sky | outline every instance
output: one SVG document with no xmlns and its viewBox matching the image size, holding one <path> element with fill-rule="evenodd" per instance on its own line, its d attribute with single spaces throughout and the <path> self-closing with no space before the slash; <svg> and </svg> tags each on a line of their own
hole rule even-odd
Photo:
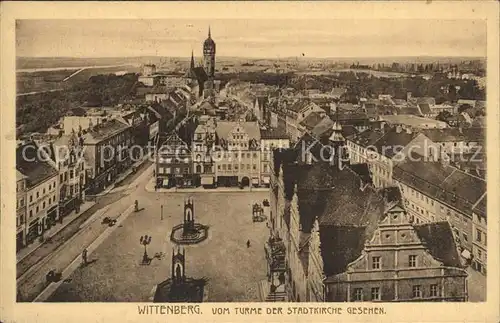
<svg viewBox="0 0 500 323">
<path fill-rule="evenodd" d="M 17 20 L 16 25 L 16 56 L 39 57 L 110 57 L 155 56 L 189 57 L 192 49 L 197 57 L 201 56 L 203 42 L 207 37 L 208 27 L 211 26 L 212 36 L 217 45 L 217 56 L 230 56 L 256 58 L 273 58 L 302 56 L 323 58 L 328 57 L 387 57 L 410 56 L 486 56 L 486 22 L 481 20 L 418 20 L 414 19 L 372 20 L 310 20 L 278 19 L 269 20 L 257 19 L 177 20 L 111 20 L 52 20 Z"/>
</svg>

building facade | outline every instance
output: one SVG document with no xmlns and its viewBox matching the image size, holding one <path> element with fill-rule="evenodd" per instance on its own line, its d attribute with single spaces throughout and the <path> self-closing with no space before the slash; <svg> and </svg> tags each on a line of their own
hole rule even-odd
<svg viewBox="0 0 500 323">
<path fill-rule="evenodd" d="M 113 119 L 93 126 L 82 135 L 83 141 L 85 162 L 87 162 L 85 182 L 90 194 L 95 194 L 103 190 L 110 185 L 117 177 L 120 174 L 131 165 L 130 149 L 133 144 L 133 140 L 130 126 L 116 119 Z"/>
<path fill-rule="evenodd" d="M 169 188 L 176 187 L 180 188 L 185 187 L 192 187 L 196 185 L 193 173 L 192 151 L 186 142 L 182 140 L 176 132 L 172 132 L 159 146 L 156 155 L 156 168 L 155 172 L 156 176 L 156 187 L 161 188 Z"/>
<path fill-rule="evenodd" d="M 193 173 L 197 176 L 199 176 L 199 184 L 205 187 L 213 187 L 215 183 L 215 165 L 212 156 L 213 149 L 216 142 L 216 123 L 215 119 L 209 119 L 204 123 L 198 125 L 195 131 L 192 144 Z"/>
<path fill-rule="evenodd" d="M 26 244 L 30 244 L 46 230 L 55 225 L 59 218 L 59 205 L 58 170 L 44 159 L 48 157 L 35 142 L 29 142 L 17 147 L 16 169 L 26 177 L 26 234 L 25 239 Z"/>
<path fill-rule="evenodd" d="M 16 173 L 16 252 L 26 245 L 26 235 L 27 231 L 26 224 L 26 201 L 27 203 L 26 194 L 26 183 L 27 177 L 17 170 Z"/>
<path fill-rule="evenodd" d="M 212 154 L 215 166 L 216 180 L 218 186 L 235 186 L 239 185 L 243 187 L 256 186 L 260 185 L 261 160 L 260 143 L 260 131 L 257 122 L 235 122 L 219 121 L 216 126 L 217 142 L 220 148 Z"/>
</svg>

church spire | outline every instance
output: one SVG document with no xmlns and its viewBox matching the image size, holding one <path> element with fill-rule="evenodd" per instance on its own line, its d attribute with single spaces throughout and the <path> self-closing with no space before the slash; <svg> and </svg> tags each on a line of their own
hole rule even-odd
<svg viewBox="0 0 500 323">
<path fill-rule="evenodd" d="M 195 68 L 194 55 L 193 51 L 192 49 L 191 62 L 191 66 L 190 64 L 191 69 L 194 69 Z"/>
<path fill-rule="evenodd" d="M 208 34 L 208 38 L 211 38 L 211 29 L 209 24 Z"/>
</svg>

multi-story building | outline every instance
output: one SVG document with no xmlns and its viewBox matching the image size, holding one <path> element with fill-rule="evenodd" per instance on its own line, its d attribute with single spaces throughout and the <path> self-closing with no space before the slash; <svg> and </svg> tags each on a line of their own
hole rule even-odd
<svg viewBox="0 0 500 323">
<path fill-rule="evenodd" d="M 443 149 L 447 154 L 458 155 L 465 153 L 470 153 L 485 148 L 485 128 L 446 128 L 444 129 L 426 129 L 419 131 L 434 142 L 442 146 Z"/>
<path fill-rule="evenodd" d="M 480 231 L 484 233 L 481 229 L 486 223 L 481 224 L 477 216 L 486 217 L 486 212 L 484 208 L 486 196 L 486 180 L 464 172 L 447 164 L 445 159 L 439 162 L 428 162 L 407 160 L 394 167 L 394 182 L 401 189 L 405 202 L 409 218 L 419 224 L 440 221 L 448 221 L 460 246 L 462 255 L 466 260 L 471 260 L 473 254 L 474 242 L 477 237 L 477 231 L 473 230 L 475 221 Z M 479 244 L 475 247 L 480 247 L 485 251 L 485 246 Z M 475 219 L 475 209 L 478 212 Z"/>
<path fill-rule="evenodd" d="M 85 162 L 83 156 L 83 141 L 81 138 L 82 133 L 77 134 L 74 132 L 68 136 L 61 136 L 47 146 L 47 150 L 50 157 L 50 163 L 59 171 L 59 214 L 61 219 L 72 211 L 77 210 L 85 196 Z"/>
<path fill-rule="evenodd" d="M 273 149 L 288 149 L 290 146 L 290 140 L 284 129 L 274 128 L 260 128 L 260 137 L 261 139 L 260 144 L 261 152 L 260 167 L 261 171 L 260 182 L 261 186 L 269 187 L 270 183 L 271 173 L 272 153 Z"/>
<path fill-rule="evenodd" d="M 275 286 L 285 285 L 289 300 L 310 302 L 329 301 L 467 301 L 466 271 L 462 267 L 450 226 L 447 222 L 416 225 L 409 222 L 398 188 L 387 188 L 380 191 L 373 188 L 367 165 L 346 165 L 339 161 L 334 164 L 314 161 L 306 156 L 297 157 L 301 153 L 290 151 L 274 151 L 270 217 L 273 236 L 281 239 L 285 249 L 285 267 L 272 281 Z"/>
<path fill-rule="evenodd" d="M 486 214 L 487 200 L 486 193 L 481 199 L 481 200 L 474 205 L 472 211 L 473 211 L 472 226 L 473 235 L 472 256 L 472 267 L 486 276 L 487 262 L 487 218 Z"/>
<path fill-rule="evenodd" d="M 215 183 L 215 166 L 212 158 L 212 154 L 216 139 L 216 121 L 213 117 L 202 124 L 199 124 L 196 129 L 193 137 L 192 146 L 193 173 L 197 176 L 199 176 L 199 183 L 203 186 L 212 187 Z"/>
<path fill-rule="evenodd" d="M 26 194 L 26 185 L 27 177 L 17 170 L 16 171 L 16 251 L 20 250 L 26 243 L 26 201 L 27 203 Z"/>
<path fill-rule="evenodd" d="M 260 140 L 260 130 L 257 122 L 235 122 L 219 121 L 216 126 L 217 142 L 221 149 L 212 155 L 215 165 L 216 178 L 218 186 L 260 186 L 261 163 Z"/>
<path fill-rule="evenodd" d="M 172 132 L 158 147 L 156 155 L 156 168 L 155 172 L 156 176 L 156 187 L 160 188 L 183 187 L 191 187 L 196 184 L 193 175 L 193 162 L 191 150 L 188 145 L 176 132 Z"/>
<path fill-rule="evenodd" d="M 16 148 L 16 167 L 19 172 L 26 177 L 26 229 L 25 233 L 26 245 L 31 243 L 46 230 L 55 225 L 59 218 L 59 206 L 58 171 L 49 162 L 45 161 L 48 157 L 42 149 L 34 142 L 28 142 Z"/>
<path fill-rule="evenodd" d="M 87 131 L 83 133 L 84 158 L 87 164 L 85 182 L 91 194 L 100 192 L 112 183 L 116 177 L 131 165 L 130 149 L 133 144 L 133 140 L 130 126 L 116 119 L 112 119 L 108 121 L 94 125 Z"/>
<path fill-rule="evenodd" d="M 381 127 L 368 130 L 347 138 L 347 147 L 349 150 L 349 156 L 351 164 L 361 163 L 365 163 L 369 165 L 375 187 L 388 187 L 393 185 L 392 175 L 394 166 L 409 156 L 419 155 L 421 159 L 430 160 L 436 160 L 444 153 L 439 145 L 433 142 L 423 134 L 416 132 L 409 128 L 404 129 L 400 126 L 390 127 L 381 124 Z"/>
<path fill-rule="evenodd" d="M 286 125 L 286 130 L 289 135 L 292 142 L 297 142 L 303 134 L 303 130 L 299 126 L 300 122 L 306 118 L 310 114 L 314 112 L 321 113 L 325 113 L 325 111 L 312 101 L 308 99 L 300 99 L 287 106 L 286 111 L 285 119 Z"/>
</svg>

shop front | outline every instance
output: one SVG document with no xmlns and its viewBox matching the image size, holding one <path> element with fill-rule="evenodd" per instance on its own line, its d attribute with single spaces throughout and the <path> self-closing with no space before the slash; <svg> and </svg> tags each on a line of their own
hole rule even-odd
<svg viewBox="0 0 500 323">
<path fill-rule="evenodd" d="M 28 227 L 28 231 L 26 235 L 26 244 L 30 244 L 31 243 L 38 237 L 39 233 L 39 221 L 40 220 L 36 219 L 31 222 L 30 223 Z"/>
<path fill-rule="evenodd" d="M 238 186 L 238 176 L 218 176 L 217 179 L 217 186 L 220 187 L 234 187 Z"/>
<path fill-rule="evenodd" d="M 50 229 L 51 227 L 56 225 L 56 221 L 58 220 L 58 206 L 56 205 L 52 207 L 47 211 L 47 216 L 45 226 L 46 229 Z"/>
<path fill-rule="evenodd" d="M 258 177 L 252 177 L 252 186 L 255 187 L 259 187 L 260 185 L 260 181 Z"/>
<path fill-rule="evenodd" d="M 262 179 L 261 182 L 262 186 L 269 188 L 270 186 L 270 176 L 266 175 L 264 175 L 263 177 L 262 175 Z"/>
<path fill-rule="evenodd" d="M 214 188 L 215 180 L 214 182 L 214 178 L 211 174 L 210 176 L 202 176 L 201 179 L 201 185 L 205 188 Z"/>
<path fill-rule="evenodd" d="M 16 234 L 16 252 L 23 248 L 24 246 L 24 230 L 22 230 Z"/>
</svg>

